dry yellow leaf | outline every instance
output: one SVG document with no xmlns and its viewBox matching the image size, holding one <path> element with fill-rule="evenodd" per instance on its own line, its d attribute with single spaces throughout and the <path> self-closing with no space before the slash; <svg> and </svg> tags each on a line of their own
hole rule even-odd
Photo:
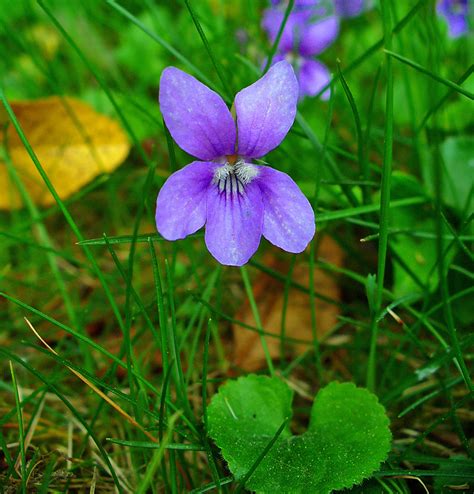
<svg viewBox="0 0 474 494">
<path fill-rule="evenodd" d="M 97 113 L 87 104 L 72 98 L 55 96 L 37 100 L 16 102 L 10 104 L 27 138 L 49 178 L 61 198 L 65 199 L 74 193 L 101 173 L 111 172 L 121 164 L 128 154 L 130 146 L 126 135 L 117 123 L 108 117 Z M 34 202 L 43 206 L 52 205 L 54 201 L 12 124 L 9 124 L 6 133 L 2 135 L 0 143 L 4 144 L 13 165 Z M 5 162 L 0 160 L 0 209 L 12 209 L 22 207 L 21 197 L 9 173 Z"/>
</svg>

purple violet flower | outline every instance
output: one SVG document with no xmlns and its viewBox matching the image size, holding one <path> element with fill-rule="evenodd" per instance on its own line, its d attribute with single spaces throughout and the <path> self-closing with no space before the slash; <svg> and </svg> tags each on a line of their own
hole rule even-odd
<svg viewBox="0 0 474 494">
<path fill-rule="evenodd" d="M 339 18 L 324 4 L 313 0 L 313 8 L 309 8 L 292 12 L 288 18 L 280 39 L 277 53 L 272 61 L 277 62 L 285 59 L 292 64 L 298 77 L 300 89 L 300 97 L 309 96 L 315 96 L 330 80 L 330 74 L 328 68 L 322 63 L 312 58 L 321 53 L 336 40 L 339 32 Z M 284 10 L 276 7 L 265 10 L 262 25 L 269 37 L 271 42 L 275 41 L 284 18 Z M 321 97 L 324 101 L 329 98 L 330 91 L 326 90 Z"/>
<path fill-rule="evenodd" d="M 437 4 L 437 11 L 440 16 L 444 17 L 448 25 L 448 35 L 452 38 L 457 38 L 469 33 L 468 12 L 468 0 L 440 0 Z"/>
<path fill-rule="evenodd" d="M 298 94 L 298 85 L 292 66 L 284 61 L 274 65 L 263 77 L 237 94 L 234 102 L 236 121 L 220 96 L 190 75 L 174 67 L 168 67 L 163 71 L 160 82 L 159 103 L 165 123 L 175 141 L 183 150 L 199 159 L 171 175 L 160 190 L 157 200 L 156 221 L 158 232 L 168 240 L 182 239 L 206 225 L 205 240 L 208 250 L 221 264 L 239 266 L 244 265 L 257 250 L 262 235 L 273 244 L 289 252 L 301 253 L 316 233 L 314 214 L 309 202 L 292 179 L 286 174 L 266 166 L 256 165 L 252 161 L 263 156 L 280 144 L 294 123 Z"/>
</svg>

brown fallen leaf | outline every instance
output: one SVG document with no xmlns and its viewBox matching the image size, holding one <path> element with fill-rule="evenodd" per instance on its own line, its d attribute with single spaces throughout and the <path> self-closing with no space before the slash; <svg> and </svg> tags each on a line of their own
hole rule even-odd
<svg viewBox="0 0 474 494">
<path fill-rule="evenodd" d="M 285 353 L 301 354 L 311 347 L 312 335 L 310 296 L 297 288 L 290 288 L 285 321 L 287 337 L 303 340 L 309 343 L 285 343 Z M 264 273 L 260 273 L 254 281 L 252 287 L 261 318 L 264 332 L 281 335 L 281 322 L 285 289 L 284 283 Z M 258 333 L 248 330 L 237 324 L 233 324 L 233 363 L 246 371 L 254 371 L 265 366 L 265 357 Z M 330 331 L 336 323 L 340 311 L 338 306 L 317 298 L 315 302 L 317 335 L 319 339 Z M 314 281 L 315 291 L 335 301 L 340 301 L 340 290 L 335 280 L 320 268 L 314 268 Z M 343 264 L 343 252 L 330 237 L 324 236 L 319 244 L 318 257 L 338 266 Z M 309 287 L 310 275 L 308 262 L 301 257 L 296 260 L 292 278 L 298 284 Z M 275 251 L 271 250 L 264 258 L 264 265 L 285 275 L 289 270 L 290 264 L 275 255 Z M 247 301 L 235 316 L 237 320 L 252 326 L 256 326 L 249 303 Z M 280 356 L 280 339 L 266 336 L 266 341 L 272 358 Z"/>
<path fill-rule="evenodd" d="M 104 115 L 99 114 L 87 104 L 72 98 L 54 96 L 37 100 L 12 102 L 11 106 L 27 138 L 49 178 L 61 198 L 65 199 L 74 193 L 101 173 L 111 172 L 121 164 L 128 154 L 130 146 L 126 135 L 115 121 Z M 12 124 L 10 122 L 5 133 L 0 134 L 0 144 L 4 144 L 14 167 L 34 202 L 39 205 L 45 206 L 53 204 L 54 200 L 44 183 Z M 12 209 L 22 207 L 21 197 L 8 171 L 7 163 L 0 160 L 0 209 Z"/>
</svg>

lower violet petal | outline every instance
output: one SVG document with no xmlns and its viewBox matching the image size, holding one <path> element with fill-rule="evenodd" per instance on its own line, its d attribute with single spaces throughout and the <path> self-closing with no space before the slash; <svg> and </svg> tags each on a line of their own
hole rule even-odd
<svg viewBox="0 0 474 494">
<path fill-rule="evenodd" d="M 212 181 L 215 163 L 195 161 L 171 175 L 162 187 L 158 195 L 156 211 L 156 224 L 159 233 L 168 240 L 175 240 L 184 238 L 188 235 L 194 233 L 204 225 L 206 218 L 206 197 L 207 191 Z"/>
<path fill-rule="evenodd" d="M 299 253 L 305 250 L 315 233 L 315 217 L 310 203 L 293 180 L 287 174 L 265 166 L 259 166 L 259 175 L 256 181 L 261 190 L 264 207 L 263 232 L 264 237 L 273 244 L 289 252 Z"/>
<path fill-rule="evenodd" d="M 365 0 L 335 0 L 335 6 L 337 15 L 344 17 L 354 17 L 359 15 L 363 12 L 365 5 Z"/>
<path fill-rule="evenodd" d="M 206 244 L 210 252 L 220 263 L 225 265 L 240 266 L 244 265 L 256 251 L 259 245 L 262 232 L 263 206 L 260 189 L 255 182 L 246 185 L 244 193 L 232 193 L 225 190 L 221 192 L 217 186 L 209 187 L 207 199 L 207 217 L 205 237 Z"/>
</svg>

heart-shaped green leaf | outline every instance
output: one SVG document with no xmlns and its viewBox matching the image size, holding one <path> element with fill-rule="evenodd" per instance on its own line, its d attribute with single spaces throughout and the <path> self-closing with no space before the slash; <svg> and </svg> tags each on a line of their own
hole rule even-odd
<svg viewBox="0 0 474 494">
<path fill-rule="evenodd" d="M 318 393 L 312 408 L 308 431 L 299 436 L 292 436 L 287 420 L 291 417 L 292 391 L 282 380 L 262 376 L 251 375 L 225 384 L 213 398 L 208 408 L 208 432 L 220 448 L 236 480 L 242 480 L 254 466 L 286 420 L 286 425 L 270 449 L 244 484 L 248 489 L 261 493 L 298 493 L 303 492 L 326 493 L 359 483 L 374 472 L 386 457 L 390 448 L 391 437 L 388 419 L 383 408 L 372 393 L 351 383 L 331 383 Z"/>
</svg>

